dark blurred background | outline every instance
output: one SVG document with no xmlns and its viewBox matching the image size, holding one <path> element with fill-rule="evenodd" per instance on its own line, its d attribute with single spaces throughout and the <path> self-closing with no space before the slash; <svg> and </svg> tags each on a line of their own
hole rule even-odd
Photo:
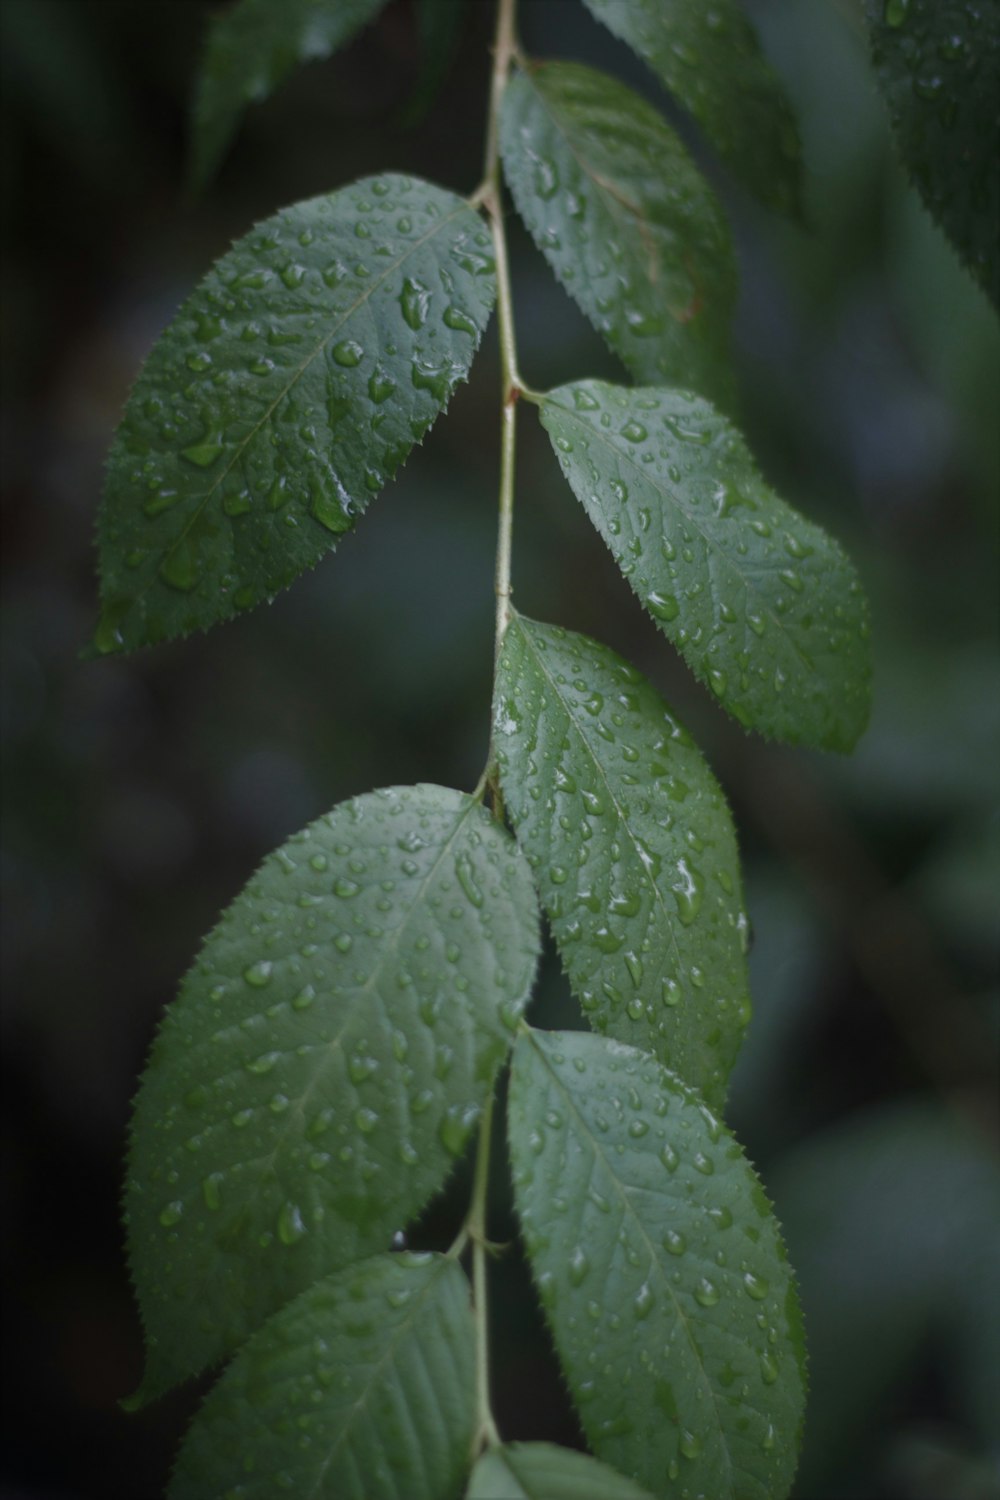
<svg viewBox="0 0 1000 1500">
<path fill-rule="evenodd" d="M 414 4 L 398 0 L 342 56 L 305 69 L 246 120 L 237 145 L 205 202 L 184 201 L 186 109 L 209 6 L 198 0 L 0 0 L 2 104 L 3 780 L 4 1022 L 2 1166 L 5 1397 L 0 1496 L 154 1500 L 199 1391 L 189 1387 L 135 1418 L 116 1407 L 141 1373 L 140 1331 L 125 1275 L 117 1207 L 129 1100 L 155 1024 L 203 934 L 271 847 L 342 798 L 372 787 L 425 779 L 471 788 L 487 752 L 499 377 L 492 336 L 448 415 L 334 556 L 274 604 L 207 636 L 126 659 L 79 662 L 96 617 L 92 538 L 105 452 L 138 365 L 186 292 L 231 241 L 278 207 L 380 169 L 409 170 L 465 192 L 478 183 L 492 4 L 465 0 L 461 41 L 443 93 L 416 122 L 406 110 L 420 75 Z M 811 1347 L 811 1401 L 797 1500 L 985 1500 L 1000 1495 L 1000 1212 L 996 1137 L 998 813 L 998 534 L 1000 346 L 997 323 L 895 165 L 852 3 L 758 0 L 752 11 L 800 112 L 809 174 L 806 233 L 766 216 L 719 179 L 739 243 L 744 284 L 736 331 L 746 433 L 772 483 L 851 548 L 872 598 L 877 669 L 874 721 L 857 754 L 843 761 L 763 745 L 724 720 L 646 619 L 575 503 L 530 412 L 522 420 L 514 585 L 522 609 L 603 638 L 651 675 L 698 737 L 732 801 L 746 860 L 756 1018 L 734 1081 L 730 1116 L 775 1199 L 800 1276 Z M 516 1251 L 496 1269 L 497 1406 L 506 1435 L 579 1440 Z M 536 388 L 585 374 L 625 378 L 515 224 L 511 225 L 521 369 Z M 572 0 L 521 0 L 525 46 L 606 66 L 662 104 L 652 78 Z M 581 1024 L 552 955 L 546 956 L 536 1016 L 544 1024 Z M 419 1231 L 419 1243 L 448 1243 L 465 1201 L 460 1174 Z M 493 1233 L 513 1235 L 502 1170 L 496 1173 Z"/>
</svg>

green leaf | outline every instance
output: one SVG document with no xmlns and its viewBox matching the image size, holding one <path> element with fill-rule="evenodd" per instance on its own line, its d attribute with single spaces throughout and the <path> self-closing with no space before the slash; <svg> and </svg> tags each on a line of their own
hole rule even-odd
<svg viewBox="0 0 1000 1500">
<path fill-rule="evenodd" d="M 988 0 L 970 6 L 960 0 L 866 0 L 865 7 L 873 58 L 881 91 L 887 103 L 898 151 L 929 212 L 949 236 L 975 278 L 1000 309 L 1000 67 L 1000 2 Z"/>
<path fill-rule="evenodd" d="M 337 193 L 298 204 L 259 225 L 218 262 L 156 345 L 137 380 L 112 450 L 98 534 L 104 611 L 94 642 L 100 652 L 134 647 L 204 628 L 272 596 L 332 548 L 427 430 L 468 370 L 496 294 L 489 235 L 462 198 L 417 179 L 394 175 L 367 179 Z"/>
<path fill-rule="evenodd" d="M 761 478 L 738 431 L 696 395 L 650 388 L 627 389 L 594 380 L 561 387 L 540 399 L 540 414 L 566 477 L 634 590 L 695 673 L 740 723 L 780 739 L 840 751 L 850 751 L 866 725 L 870 706 L 870 646 L 866 603 L 854 568 L 834 540 L 782 502 Z"/>
<path fill-rule="evenodd" d="M 735 833 L 721 791 L 696 746 L 646 679 L 617 654 L 585 637 L 515 616 L 506 632 L 498 669 L 494 732 L 506 807 L 530 863 L 574 992 L 594 1028 L 653 1053 L 719 1108 L 750 1012 L 746 963 L 747 934 Z"/>
<path fill-rule="evenodd" d="M 480 1458 L 473 1472 L 465 1500 L 652 1500 L 647 1492 L 610 1468 L 581 1453 L 546 1443 L 515 1443 L 491 1449 Z"/>
<path fill-rule="evenodd" d="M 517 1206 L 539 1292 L 587 1438 L 599 1457 L 657 1494 L 710 1496 L 712 1500 L 783 1500 L 791 1485 L 804 1403 L 804 1342 L 795 1288 L 770 1204 L 739 1146 L 692 1091 L 654 1059 L 619 1043 L 582 1033 L 531 1033 L 516 1043 L 510 1091 L 509 1132 Z"/>
<path fill-rule="evenodd" d="M 205 1402 L 184 1441 L 169 1491 L 170 1500 L 213 1500 L 224 1495 L 246 1500 L 269 1500 L 284 1492 L 323 1500 L 456 1500 L 466 1473 L 475 1426 L 475 1336 L 466 1278 L 457 1262 L 444 1256 L 380 1255 L 320 1281 L 277 1313 L 239 1353 Z"/>
<path fill-rule="evenodd" d="M 387 0 L 239 0 L 211 22 L 198 79 L 193 116 L 193 154 L 191 175 L 194 187 L 203 187 L 217 169 L 230 146 L 246 107 L 268 98 L 297 65 L 326 58 L 345 44 L 382 9 Z"/>
<path fill-rule="evenodd" d="M 454 58 L 462 25 L 468 18 L 468 12 L 462 0 L 418 0 L 417 13 L 420 59 L 420 71 L 412 96 L 407 105 L 404 115 L 405 124 L 411 126 L 422 120 L 437 94 Z"/>
<path fill-rule="evenodd" d="M 636 379 L 651 384 L 680 383 L 731 406 L 734 385 L 728 364 L 729 326 L 736 297 L 736 266 L 727 224 L 718 202 L 674 132 L 651 106 L 621 83 L 593 69 L 573 63 L 539 63 L 515 77 L 505 93 L 501 132 L 504 169 L 519 213 L 560 280 Z"/>
<path fill-rule="evenodd" d="M 164 1020 L 137 1098 L 125 1201 L 130 1261 L 147 1336 L 148 1366 L 139 1401 L 234 1350 L 274 1310 L 321 1275 L 388 1246 L 393 1232 L 424 1207 L 461 1155 L 530 991 L 538 948 L 537 910 L 529 872 L 514 842 L 472 797 L 433 785 L 375 792 L 342 804 L 269 857 L 213 931 Z"/>
<path fill-rule="evenodd" d="M 797 216 L 800 196 L 800 146 L 794 113 L 781 83 L 762 54 L 755 32 L 737 0 L 653 0 L 584 0 L 593 15 L 642 58 L 696 120 L 730 169 L 766 206 Z"/>
</svg>

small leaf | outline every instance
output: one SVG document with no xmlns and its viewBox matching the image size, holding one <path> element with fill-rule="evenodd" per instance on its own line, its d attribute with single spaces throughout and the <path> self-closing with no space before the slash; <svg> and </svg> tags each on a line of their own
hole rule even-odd
<svg viewBox="0 0 1000 1500">
<path fill-rule="evenodd" d="M 514 1443 L 491 1449 L 480 1458 L 473 1472 L 465 1500 L 651 1500 L 649 1494 L 615 1471 L 584 1454 L 547 1443 Z"/>
<path fill-rule="evenodd" d="M 776 738 L 838 751 L 850 751 L 866 725 L 870 706 L 870 645 L 866 603 L 854 568 L 831 537 L 790 508 L 763 482 L 739 433 L 708 404 L 694 395 L 651 388 L 626 389 L 594 380 L 561 387 L 541 399 L 540 414 L 567 480 L 608 545 L 630 585 L 693 670 L 740 723 Z"/>
<path fill-rule="evenodd" d="M 272 1317 L 233 1361 L 198 1413 L 182 1446 L 169 1492 L 170 1500 L 213 1500 L 224 1495 L 246 1500 L 268 1500 L 285 1491 L 318 1500 L 456 1500 L 467 1469 L 475 1424 L 475 1335 L 466 1279 L 457 1261 L 443 1256 L 379 1255 L 318 1282 Z"/>
<path fill-rule="evenodd" d="M 156 345 L 138 378 L 113 447 L 99 529 L 103 613 L 94 644 L 102 652 L 133 648 L 207 627 L 274 595 L 335 545 L 433 422 L 470 366 L 495 296 L 492 251 L 482 222 L 460 197 L 414 178 L 387 176 L 364 180 L 337 193 L 298 204 L 259 225 L 218 262 Z"/>
<path fill-rule="evenodd" d="M 728 229 L 721 207 L 674 132 L 644 99 L 609 76 L 575 63 L 541 63 L 516 76 L 505 93 L 501 137 L 505 173 L 521 217 L 562 283 L 637 380 L 653 384 L 681 383 L 732 406 L 734 385 L 728 365 L 729 327 L 736 296 L 736 267 Z"/>
<path fill-rule="evenodd" d="M 948 235 L 977 281 L 1000 309 L 1000 106 L 1000 4 L 993 0 L 971 6 L 956 0 L 866 0 L 865 10 L 879 85 L 887 104 L 899 153 L 929 212 Z"/>
<path fill-rule="evenodd" d="M 800 196 L 800 145 L 794 113 L 779 79 L 761 53 L 757 37 L 738 0 L 654 0 L 584 0 L 592 14 L 644 60 L 695 119 L 734 175 L 767 206 L 797 216 Z"/>
<path fill-rule="evenodd" d="M 531 988 L 538 943 L 537 912 L 528 869 L 513 840 L 468 796 L 432 785 L 375 792 L 341 805 L 270 856 L 212 933 L 164 1020 L 137 1098 L 125 1200 L 130 1260 L 147 1336 L 148 1366 L 139 1402 L 232 1351 L 278 1307 L 321 1275 L 388 1246 L 392 1234 L 428 1203 L 465 1147 Z"/>
<path fill-rule="evenodd" d="M 796 1292 L 772 1210 L 739 1146 L 695 1094 L 654 1059 L 619 1043 L 581 1033 L 530 1033 L 516 1043 L 510 1089 L 509 1134 L 517 1205 L 539 1293 L 588 1440 L 599 1457 L 658 1495 L 687 1493 L 717 1500 L 784 1500 L 791 1485 L 804 1403 L 804 1343 Z"/>
<path fill-rule="evenodd" d="M 702 756 L 656 692 L 634 667 L 591 639 L 515 616 L 506 632 L 498 669 L 494 727 L 505 802 L 531 866 L 574 992 L 594 1028 L 654 1053 L 717 1108 L 723 1105 L 727 1081 L 750 1014 L 745 954 L 748 926 L 742 904 L 737 842 L 722 794 Z"/>
<path fill-rule="evenodd" d="M 298 65 L 327 57 L 345 44 L 380 11 L 387 0 L 239 0 L 211 22 L 201 65 L 194 108 L 192 177 L 195 187 L 203 187 L 218 168 L 231 143 L 246 107 L 266 99 Z"/>
</svg>

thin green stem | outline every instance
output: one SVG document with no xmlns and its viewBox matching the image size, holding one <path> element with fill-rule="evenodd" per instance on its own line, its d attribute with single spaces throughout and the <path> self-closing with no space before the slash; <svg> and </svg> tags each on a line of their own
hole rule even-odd
<svg viewBox="0 0 1000 1500">
<path fill-rule="evenodd" d="M 487 1199 L 494 1100 L 492 1094 L 483 1113 L 478 1142 L 472 1200 L 465 1228 L 472 1245 L 473 1298 L 476 1339 L 477 1432 L 475 1442 L 476 1452 L 482 1451 L 485 1447 L 498 1445 L 501 1441 L 492 1411 L 490 1399 L 487 1273 L 487 1256 L 489 1244 L 486 1231 Z"/>
</svg>

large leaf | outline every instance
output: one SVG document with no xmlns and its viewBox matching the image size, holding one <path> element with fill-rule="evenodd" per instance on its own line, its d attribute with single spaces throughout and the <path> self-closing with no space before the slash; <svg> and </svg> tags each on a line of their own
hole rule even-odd
<svg viewBox="0 0 1000 1500">
<path fill-rule="evenodd" d="M 365 180 L 337 193 L 298 204 L 259 225 L 218 262 L 156 345 L 136 382 L 111 454 L 99 532 L 103 612 L 95 643 L 101 652 L 134 647 L 211 625 L 271 596 L 331 549 L 443 409 L 454 387 L 467 373 L 495 295 L 489 235 L 462 198 L 416 179 L 387 175 Z"/>
<path fill-rule="evenodd" d="M 734 173 L 763 203 L 784 213 L 798 213 L 800 186 L 800 149 L 795 117 L 781 83 L 761 53 L 757 38 L 739 0 L 600 0 L 584 0 L 594 15 L 645 60 L 697 122 Z"/>
<path fill-rule="evenodd" d="M 267 98 L 299 64 L 325 58 L 349 41 L 383 6 L 387 0 L 239 0 L 212 21 L 207 38 L 195 97 L 192 175 L 195 184 L 202 187 L 215 171 L 231 143 L 246 107 Z"/>
<path fill-rule="evenodd" d="M 723 1103 L 727 1081 L 750 1013 L 745 955 L 747 934 L 735 834 L 722 794 L 700 753 L 650 684 L 626 661 L 592 640 L 515 616 L 506 633 L 498 670 L 494 731 L 505 801 L 535 877 L 574 992 L 595 1028 L 654 1053 L 717 1108 Z"/>
<path fill-rule="evenodd" d="M 950 237 L 969 268 L 996 305 L 1000 307 L 1000 69 L 1000 0 L 979 0 L 974 6 L 961 0 L 865 0 L 874 65 L 888 107 L 899 152 L 929 211 Z"/>
<path fill-rule="evenodd" d="M 647 1492 L 610 1468 L 581 1453 L 546 1443 L 515 1443 L 491 1449 L 481 1457 L 473 1471 L 465 1500 L 652 1500 Z"/>
<path fill-rule="evenodd" d="M 515 77 L 505 93 L 501 137 L 505 173 L 521 217 L 563 284 L 637 380 L 653 384 L 678 383 L 731 405 L 732 379 L 728 364 L 729 326 L 736 294 L 736 268 L 728 227 L 719 204 L 674 132 L 648 103 L 616 80 L 590 68 L 570 63 L 539 63 Z"/>
<path fill-rule="evenodd" d="M 441 787 L 423 786 L 372 793 L 341 805 L 270 856 L 212 933 L 166 1015 L 136 1102 L 126 1201 L 130 1260 L 147 1336 L 148 1364 L 140 1400 L 235 1349 L 273 1310 L 321 1275 L 387 1246 L 391 1237 L 440 1187 L 468 1138 L 529 993 L 538 945 L 537 912 L 529 871 L 513 841 L 471 797 Z"/>
<path fill-rule="evenodd" d="M 710 1497 L 714 1500 L 784 1500 L 791 1483 L 804 1402 L 804 1343 L 795 1289 L 771 1207 L 738 1145 L 694 1093 L 652 1058 L 613 1041 L 581 1033 L 529 1033 L 516 1043 L 510 1092 L 509 1127 L 516 1200 L 539 1292 L 585 1432 L 596 1454 L 658 1495 Z"/>
<path fill-rule="evenodd" d="M 870 705 L 870 651 L 866 603 L 854 568 L 832 538 L 786 505 L 761 478 L 739 433 L 706 402 L 686 393 L 585 381 L 561 387 L 540 400 L 540 414 L 566 477 L 635 591 L 696 674 L 740 722 L 779 739 L 841 751 L 851 750 L 866 724 Z"/>
<path fill-rule="evenodd" d="M 213 1500 L 222 1496 L 267 1500 L 287 1491 L 307 1500 L 456 1500 L 467 1469 L 476 1419 L 474 1365 L 475 1339 L 466 1279 L 457 1262 L 444 1256 L 379 1255 L 319 1282 L 277 1313 L 236 1357 L 199 1412 L 182 1447 L 169 1492 L 170 1500 Z"/>
</svg>

